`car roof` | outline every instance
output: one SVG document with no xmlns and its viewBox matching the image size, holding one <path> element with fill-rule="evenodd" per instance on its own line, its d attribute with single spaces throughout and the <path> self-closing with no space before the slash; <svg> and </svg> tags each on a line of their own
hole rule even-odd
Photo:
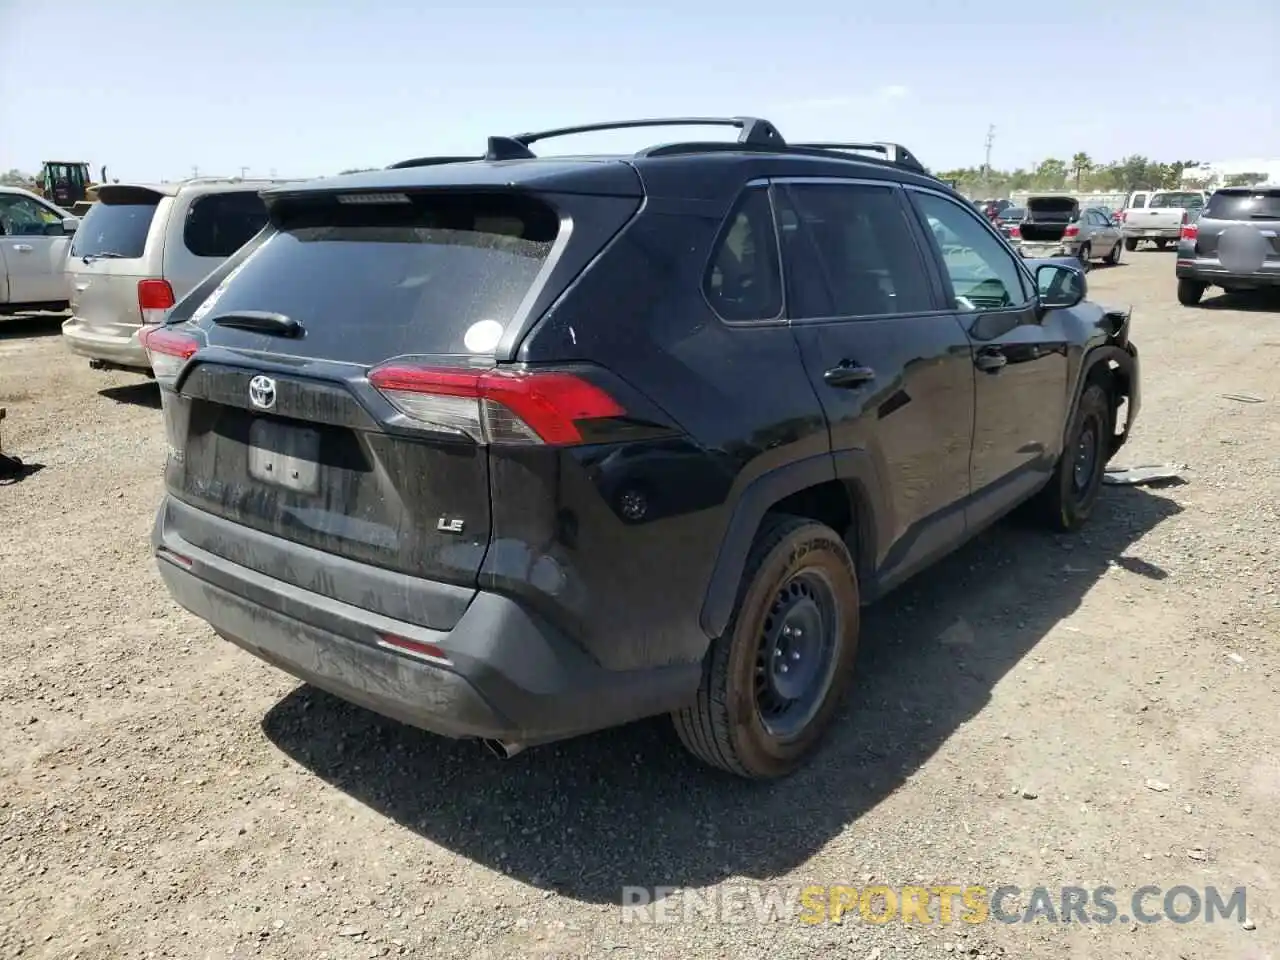
<svg viewBox="0 0 1280 960">
<path fill-rule="evenodd" d="M 269 188 L 263 194 L 269 205 L 283 197 L 335 191 L 372 192 L 420 189 L 514 188 L 535 191 L 718 200 L 741 189 L 743 177 L 802 175 L 852 176 L 915 182 L 958 195 L 950 186 L 932 177 L 906 148 L 891 143 L 787 143 L 769 121 L 748 117 L 676 118 L 608 122 L 505 137 L 490 137 L 484 155 L 469 157 L 450 156 L 414 158 L 383 169 L 326 177 Z M 732 126 L 741 131 L 737 141 L 662 143 L 629 155 L 537 156 L 530 148 L 534 142 L 567 135 L 628 128 L 666 126 Z M 883 158 L 867 156 L 866 151 L 883 153 Z"/>
<path fill-rule="evenodd" d="M 206 191 L 211 192 L 243 189 L 247 187 L 257 187 L 261 189 L 291 182 L 287 180 L 264 178 L 257 179 L 225 178 L 194 178 L 180 181 L 115 181 L 99 186 L 99 197 L 104 191 L 125 190 L 142 190 L 165 196 L 173 197 L 184 191 Z"/>
</svg>

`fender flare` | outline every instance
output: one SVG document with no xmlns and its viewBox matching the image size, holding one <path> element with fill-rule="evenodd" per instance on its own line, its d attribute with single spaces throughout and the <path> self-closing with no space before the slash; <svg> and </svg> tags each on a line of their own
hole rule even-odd
<svg viewBox="0 0 1280 960">
<path fill-rule="evenodd" d="M 1101 365 L 1106 366 L 1114 361 L 1129 381 L 1130 389 L 1126 423 L 1123 432 L 1117 436 L 1117 447 L 1126 439 L 1137 414 L 1140 403 L 1137 351 L 1131 344 L 1118 345 L 1111 342 L 1092 347 L 1083 357 L 1075 382 L 1066 420 L 1063 429 L 1062 444 L 1064 449 L 1078 403 L 1092 372 Z"/>
<path fill-rule="evenodd" d="M 876 474 L 869 454 L 861 450 L 849 450 L 809 457 L 764 473 L 749 483 L 738 498 L 726 527 L 705 594 L 699 622 L 707 637 L 713 639 L 723 634 L 734 612 L 742 576 L 756 534 L 768 511 L 783 499 L 808 488 L 835 480 L 847 481 L 859 488 L 859 495 L 868 501 L 860 506 L 854 519 L 859 537 L 857 563 L 860 575 L 865 574 L 865 566 L 876 554 L 875 504 L 871 501 L 877 489 Z M 872 516 L 863 516 L 862 506 L 867 507 Z"/>
</svg>

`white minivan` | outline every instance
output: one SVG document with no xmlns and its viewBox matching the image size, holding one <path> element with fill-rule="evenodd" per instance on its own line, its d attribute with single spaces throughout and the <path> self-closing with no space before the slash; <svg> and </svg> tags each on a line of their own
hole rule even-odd
<svg viewBox="0 0 1280 960">
<path fill-rule="evenodd" d="M 88 358 L 93 368 L 127 370 L 150 374 L 150 361 L 138 338 L 144 325 L 162 322 L 169 309 L 206 276 L 267 225 L 267 213 L 258 192 L 281 181 L 207 178 L 170 183 L 105 183 L 72 239 L 67 266 L 72 317 L 62 324 L 63 340 L 74 354 Z"/>
</svg>

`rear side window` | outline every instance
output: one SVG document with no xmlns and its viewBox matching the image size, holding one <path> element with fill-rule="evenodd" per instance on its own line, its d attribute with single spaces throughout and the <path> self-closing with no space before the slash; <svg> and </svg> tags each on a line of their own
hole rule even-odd
<svg viewBox="0 0 1280 960">
<path fill-rule="evenodd" d="M 1132 204 L 1132 208 L 1137 209 L 1141 209 L 1146 207 L 1147 197 L 1145 194 L 1138 194 L 1133 197 Z"/>
<path fill-rule="evenodd" d="M 782 193 L 787 199 L 783 220 L 784 249 L 787 267 L 789 311 L 793 319 L 835 317 L 864 317 L 923 312 L 934 308 L 930 294 L 930 283 L 904 211 L 892 188 L 858 184 L 788 184 Z"/>
<path fill-rule="evenodd" d="M 546 264 L 559 230 L 559 218 L 552 209 L 534 198 L 509 194 L 448 194 L 389 195 L 394 202 L 342 203 L 333 195 L 278 201 L 277 231 L 252 253 L 194 313 L 206 322 L 239 311 L 264 311 L 286 315 L 302 324 L 306 335 L 287 344 L 289 352 L 369 364 L 402 354 L 491 355 Z"/>
<path fill-rule="evenodd" d="M 91 206 L 75 233 L 70 252 L 72 257 L 139 258 L 143 255 L 149 230 L 160 201 L 160 196 L 149 191 L 128 191 L 110 199 L 103 198 Z"/>
<path fill-rule="evenodd" d="M 722 319 L 733 322 L 770 320 L 780 316 L 782 308 L 781 281 L 776 233 L 767 188 L 762 186 L 749 188 L 739 200 L 718 237 L 704 281 L 704 291 L 710 305 Z"/>
<path fill-rule="evenodd" d="M 186 248 L 195 256 L 224 259 L 229 257 L 258 233 L 266 224 L 268 219 L 264 202 L 255 191 L 208 193 L 193 200 L 186 215 L 183 237 Z"/>
<path fill-rule="evenodd" d="M 1204 210 L 1204 216 L 1211 219 L 1234 220 L 1280 220 L 1280 190 L 1239 189 L 1241 190 L 1221 190 L 1211 196 Z"/>
</svg>

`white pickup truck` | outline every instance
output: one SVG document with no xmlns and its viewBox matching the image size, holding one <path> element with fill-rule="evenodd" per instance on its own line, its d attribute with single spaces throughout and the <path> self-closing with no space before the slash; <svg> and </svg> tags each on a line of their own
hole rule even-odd
<svg viewBox="0 0 1280 960">
<path fill-rule="evenodd" d="M 80 220 L 31 192 L 17 187 L 0 186 L 0 315 L 43 310 L 62 311 L 68 308 L 70 289 L 65 269 L 71 237 L 79 225 Z"/>
<path fill-rule="evenodd" d="M 1204 191 L 1157 190 L 1153 191 L 1138 191 L 1130 195 L 1128 206 L 1120 213 L 1126 250 L 1134 251 L 1141 241 L 1151 241 L 1161 250 L 1178 241 L 1183 226 L 1196 221 L 1210 194 Z"/>
</svg>

